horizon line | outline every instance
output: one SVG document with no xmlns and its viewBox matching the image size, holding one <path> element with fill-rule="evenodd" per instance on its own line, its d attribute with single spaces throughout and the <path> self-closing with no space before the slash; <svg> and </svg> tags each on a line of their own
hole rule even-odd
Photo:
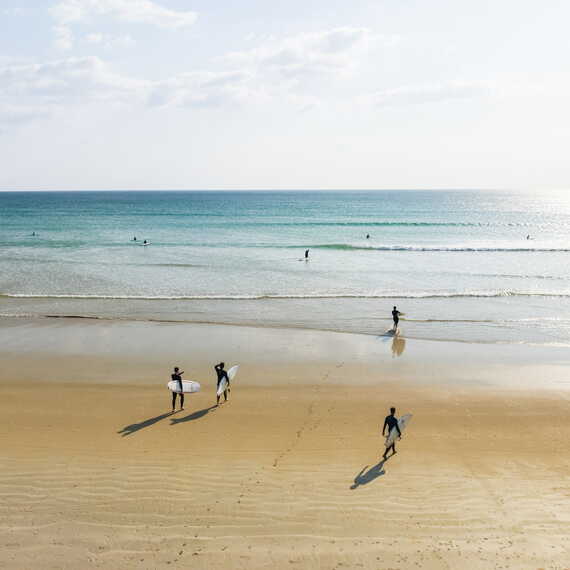
<svg viewBox="0 0 570 570">
<path fill-rule="evenodd" d="M 531 192 L 539 190 L 543 192 L 557 192 L 568 191 L 570 188 L 488 188 L 466 187 L 458 187 L 436 188 L 354 188 L 338 189 L 316 188 L 302 188 L 278 189 L 264 188 L 242 189 L 207 188 L 205 189 L 168 189 L 134 188 L 123 189 L 119 188 L 105 189 L 87 189 L 83 188 L 67 189 L 39 188 L 31 189 L 0 189 L 0 193 L 27 193 L 44 192 L 63 193 L 86 192 L 200 192 L 218 192 L 222 193 L 257 192 L 374 192 L 486 192 Z"/>
</svg>

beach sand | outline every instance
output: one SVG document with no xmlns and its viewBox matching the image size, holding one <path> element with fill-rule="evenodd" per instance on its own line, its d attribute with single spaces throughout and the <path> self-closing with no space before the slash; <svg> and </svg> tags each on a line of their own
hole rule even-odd
<svg viewBox="0 0 570 570">
<path fill-rule="evenodd" d="M 421 568 L 570 568 L 570 491 L 568 441 L 570 434 L 568 367 L 563 351 L 408 341 L 394 351 L 392 339 L 320 332 L 220 326 L 69 320 L 5 321 L 0 329 L 2 368 L 0 375 L 0 568 Z M 391 405 L 414 416 L 394 455 L 383 463 L 382 422 Z M 186 369 L 185 378 L 202 381 L 202 392 L 186 398 L 186 410 L 170 414 L 170 397 L 165 385 L 173 364 Z M 222 358 L 241 367 L 228 402 L 216 409 L 213 364 Z"/>
</svg>

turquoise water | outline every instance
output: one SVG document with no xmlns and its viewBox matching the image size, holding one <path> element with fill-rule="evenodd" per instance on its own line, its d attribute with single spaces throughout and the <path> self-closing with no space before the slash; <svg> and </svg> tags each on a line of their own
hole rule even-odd
<svg viewBox="0 0 570 570">
<path fill-rule="evenodd" d="M 0 315 L 81 316 L 212 322 L 299 327 L 381 334 L 390 326 L 390 310 L 395 303 L 407 315 L 401 331 L 408 337 L 475 342 L 500 342 L 570 344 L 570 198 L 561 193 L 535 195 L 498 192 L 381 192 L 0 192 Z M 306 248 L 311 249 L 308 263 L 302 259 Z M 140 244 L 145 238 L 152 243 L 148 248 Z"/>
</svg>

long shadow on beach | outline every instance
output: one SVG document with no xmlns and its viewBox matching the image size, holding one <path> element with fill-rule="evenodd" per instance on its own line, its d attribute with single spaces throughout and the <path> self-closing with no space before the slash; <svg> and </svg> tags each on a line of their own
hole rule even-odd
<svg viewBox="0 0 570 570">
<path fill-rule="evenodd" d="M 199 410 L 181 418 L 175 418 L 171 419 L 171 425 L 176 425 L 174 424 L 182 423 L 199 419 L 203 417 L 209 413 L 209 412 L 217 407 L 215 404 L 209 407 Z"/>
<path fill-rule="evenodd" d="M 385 474 L 384 465 L 387 460 L 383 458 L 378 464 L 374 466 L 369 468 L 369 466 L 364 467 L 354 479 L 354 483 L 351 485 L 350 489 L 355 489 L 363 485 L 367 484 L 371 482 L 377 478 Z"/>
<path fill-rule="evenodd" d="M 124 437 L 132 434 L 146 427 L 148 427 L 158 422 L 159 421 L 168 417 L 172 414 L 172 412 L 168 412 L 158 416 L 142 421 L 143 422 L 133 424 L 126 426 L 116 433 L 123 435 L 122 436 Z"/>
</svg>

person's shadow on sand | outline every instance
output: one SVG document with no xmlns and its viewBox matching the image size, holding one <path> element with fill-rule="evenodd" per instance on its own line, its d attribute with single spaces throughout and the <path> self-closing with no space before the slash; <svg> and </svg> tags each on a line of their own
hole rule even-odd
<svg viewBox="0 0 570 570">
<path fill-rule="evenodd" d="M 176 425 L 174 424 L 182 423 L 199 419 L 208 414 L 209 412 L 217 407 L 215 404 L 209 407 L 199 410 L 181 418 L 175 418 L 171 419 L 171 425 Z"/>
<path fill-rule="evenodd" d="M 124 437 L 132 434 L 146 427 L 148 427 L 169 416 L 173 413 L 172 412 L 168 412 L 158 416 L 145 420 L 139 423 L 132 424 L 124 427 L 120 431 L 116 432 Z"/>
<path fill-rule="evenodd" d="M 358 474 L 354 479 L 353 485 L 349 488 L 353 490 L 362 485 L 368 484 L 377 478 L 385 474 L 383 467 L 387 459 L 383 459 L 376 465 L 368 469 L 369 466 L 364 467 Z"/>
</svg>

